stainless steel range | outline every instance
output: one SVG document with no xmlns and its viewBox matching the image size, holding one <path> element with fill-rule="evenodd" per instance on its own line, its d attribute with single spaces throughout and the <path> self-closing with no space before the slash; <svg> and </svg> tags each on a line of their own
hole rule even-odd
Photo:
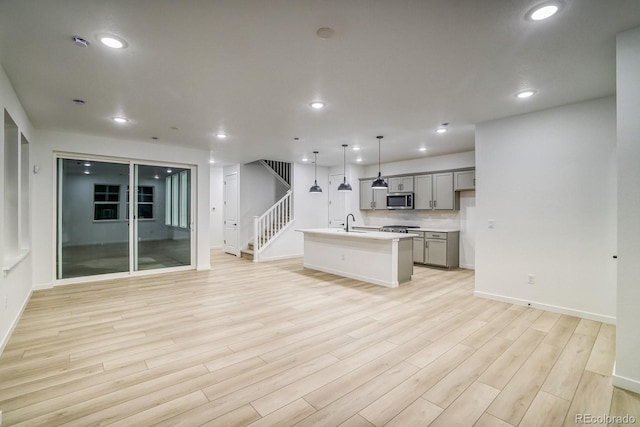
<svg viewBox="0 0 640 427">
<path fill-rule="evenodd" d="M 380 231 L 386 232 L 407 233 L 408 233 L 410 229 L 420 228 L 418 226 L 402 225 L 390 225 L 388 226 L 384 226 L 380 228 Z"/>
</svg>

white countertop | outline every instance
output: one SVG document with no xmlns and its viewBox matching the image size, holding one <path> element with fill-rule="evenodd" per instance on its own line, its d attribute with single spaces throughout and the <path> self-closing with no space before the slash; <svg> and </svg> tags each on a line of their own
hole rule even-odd
<svg viewBox="0 0 640 427">
<path fill-rule="evenodd" d="M 315 228 L 313 229 L 297 229 L 297 231 L 304 233 L 331 236 L 342 238 L 368 239 L 371 240 L 391 240 L 409 238 L 418 237 L 418 235 L 409 233 L 396 233 L 390 232 L 368 231 L 351 231 L 347 232 L 340 228 Z"/>
<path fill-rule="evenodd" d="M 458 232 L 461 230 L 457 229 L 447 229 L 427 228 L 418 228 L 416 229 L 410 229 L 413 231 L 432 232 Z"/>
</svg>

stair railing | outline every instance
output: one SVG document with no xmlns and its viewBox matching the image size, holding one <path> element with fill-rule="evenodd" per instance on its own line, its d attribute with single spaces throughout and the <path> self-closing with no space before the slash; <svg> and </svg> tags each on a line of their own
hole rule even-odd
<svg viewBox="0 0 640 427">
<path fill-rule="evenodd" d="M 259 261 L 259 254 L 282 230 L 292 219 L 292 193 L 290 189 L 285 195 L 264 213 L 258 217 L 254 217 L 254 261 Z"/>
</svg>

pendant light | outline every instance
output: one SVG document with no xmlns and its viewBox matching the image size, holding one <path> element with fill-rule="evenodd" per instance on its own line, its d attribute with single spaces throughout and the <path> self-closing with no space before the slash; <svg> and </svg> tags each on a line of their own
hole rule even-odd
<svg viewBox="0 0 640 427">
<path fill-rule="evenodd" d="M 316 193 L 314 194 L 322 193 L 322 188 L 318 185 L 317 180 L 317 157 L 318 151 L 314 151 L 314 185 L 311 186 L 309 190 L 310 193 Z"/>
<path fill-rule="evenodd" d="M 346 150 L 347 144 L 342 144 L 344 156 L 343 169 L 343 182 L 339 185 L 338 190 L 340 192 L 345 192 L 352 191 L 352 188 L 350 184 L 346 182 Z"/>
<path fill-rule="evenodd" d="M 379 144 L 379 171 L 377 179 L 372 183 L 372 188 L 375 189 L 387 189 L 388 185 L 386 181 L 381 177 L 380 164 L 380 146 L 381 140 L 384 136 L 377 136 L 377 137 Z"/>
</svg>

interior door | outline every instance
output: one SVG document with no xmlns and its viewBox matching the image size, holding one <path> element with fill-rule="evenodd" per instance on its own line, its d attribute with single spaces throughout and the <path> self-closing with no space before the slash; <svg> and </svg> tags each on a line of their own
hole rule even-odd
<svg viewBox="0 0 640 427">
<path fill-rule="evenodd" d="M 238 229 L 238 184 L 237 173 L 233 173 L 225 175 L 224 180 L 224 251 L 233 255 L 240 256 Z"/>
<path fill-rule="evenodd" d="M 338 187 L 343 180 L 343 174 L 329 175 L 329 227 L 334 227 L 339 228 L 343 227 L 346 215 L 345 210 L 345 204 L 346 194 L 337 191 Z"/>
</svg>

